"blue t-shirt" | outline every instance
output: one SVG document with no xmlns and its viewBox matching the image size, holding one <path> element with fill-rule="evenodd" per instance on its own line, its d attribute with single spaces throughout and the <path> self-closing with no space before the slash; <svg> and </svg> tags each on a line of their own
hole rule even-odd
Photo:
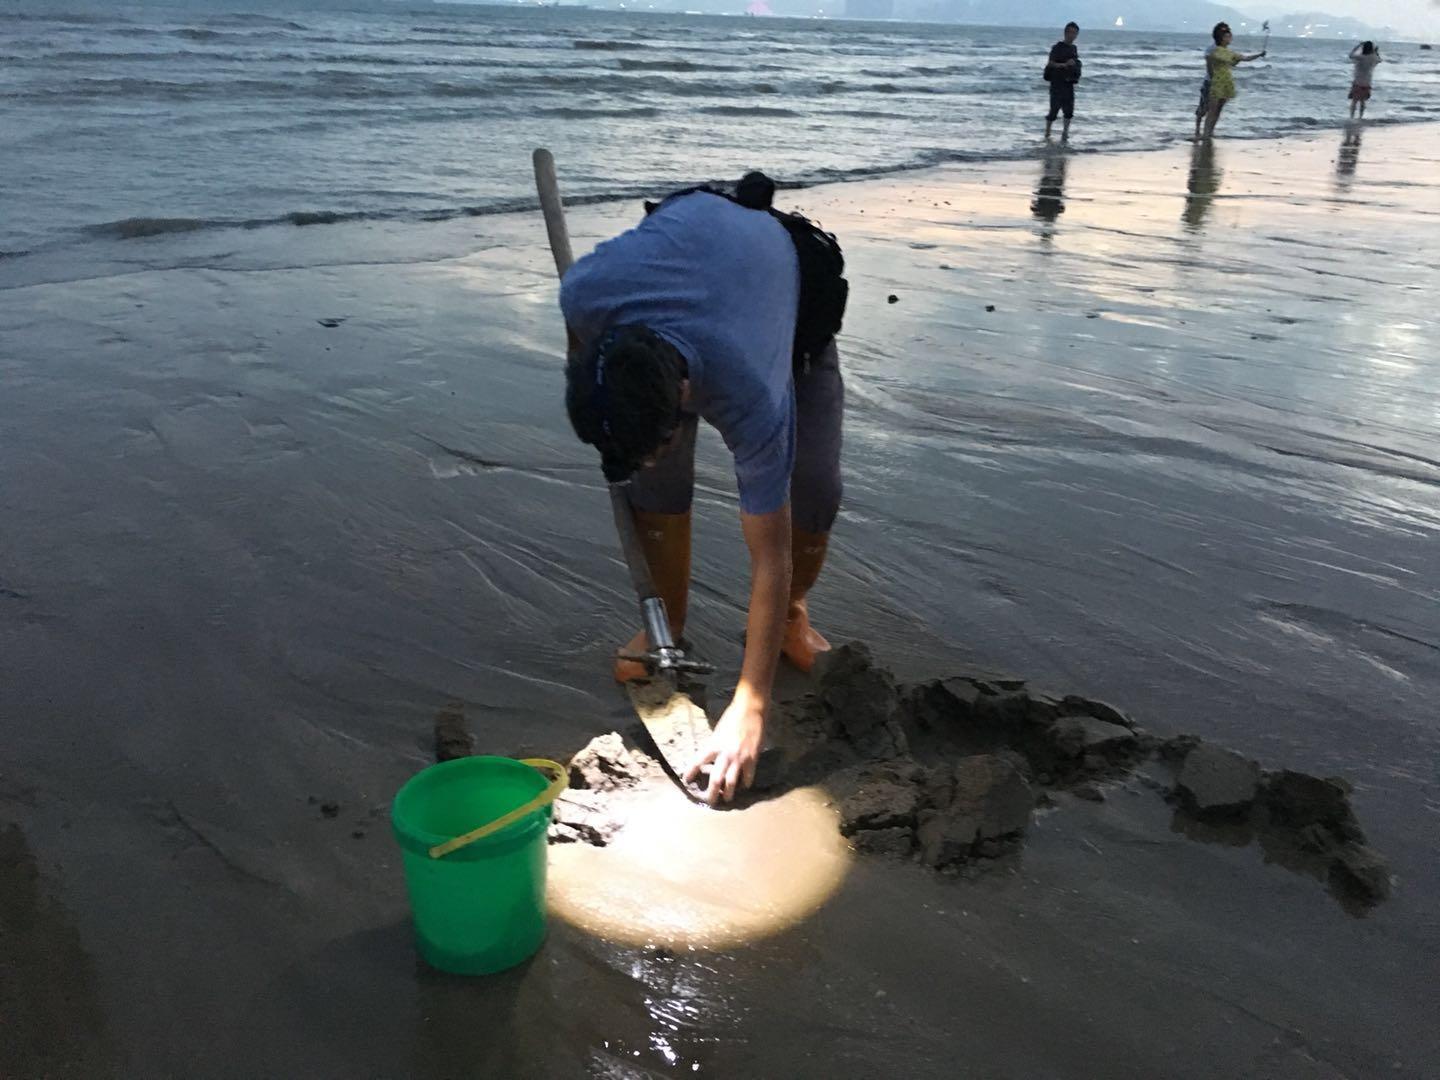
<svg viewBox="0 0 1440 1080">
<path fill-rule="evenodd" d="M 743 208 L 722 197 L 700 192 L 669 199 L 634 228 L 600 245 L 574 265 L 562 281 L 560 302 L 567 324 L 583 344 L 589 345 L 613 325 L 643 324 L 675 346 L 688 362 L 692 408 L 718 430 L 734 457 L 742 511 L 754 514 L 775 512 L 787 503 L 795 452 L 795 408 L 792 375 L 792 351 L 799 290 L 799 263 L 787 231 L 767 213 Z"/>
</svg>

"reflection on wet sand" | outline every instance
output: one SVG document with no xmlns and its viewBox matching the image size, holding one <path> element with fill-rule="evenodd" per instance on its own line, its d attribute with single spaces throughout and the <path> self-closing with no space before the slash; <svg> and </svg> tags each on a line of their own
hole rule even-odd
<svg viewBox="0 0 1440 1080">
<path fill-rule="evenodd" d="M 603 938 L 636 944 L 720 948 L 771 936 L 810 916 L 835 892 L 845 877 L 852 855 L 837 829 L 837 816 L 822 792 L 807 787 L 751 806 L 743 812 L 719 812 L 678 800 L 673 790 L 663 788 L 633 807 L 631 819 L 607 848 L 576 844 L 551 848 L 549 898 L 553 914 Z"/>
<path fill-rule="evenodd" d="M 970 882 L 857 856 L 838 891 L 792 929 L 741 947 L 691 952 L 613 945 L 556 917 L 533 963 L 478 985 L 418 973 L 393 839 L 360 819 L 431 755 L 428 720 L 452 698 L 481 717 L 474 749 L 554 754 L 632 716 L 609 680 L 609 658 L 634 606 L 615 557 L 603 484 L 558 407 L 553 268 L 536 215 L 162 237 L 95 247 L 97 266 L 35 265 L 86 280 L 0 289 L 0 424 L 17 432 L 0 464 L 7 509 L 0 592 L 0 797 L 18 782 L 51 787 L 30 834 L 43 865 L 55 864 L 99 974 L 95 992 L 125 1076 L 671 1076 L 953 1076 L 1056 1076 L 1435 1076 L 1436 1038 L 1425 1007 L 1436 955 L 1433 783 L 1440 670 L 1433 451 L 1437 125 L 1365 131 L 1366 176 L 1385 197 L 1333 212 L 1337 138 L 1245 144 L 1203 238 L 1174 213 L 1193 149 L 1079 158 L 1065 188 L 1064 258 L 1036 275 L 1036 159 L 814 189 L 802 205 L 840 235 L 853 262 L 844 533 L 816 600 L 827 634 L 884 641 L 912 676 L 958 658 L 1119 701 L 1169 732 L 1189 729 L 1253 755 L 1356 776 L 1359 807 L 1401 879 L 1393 901 L 1361 923 L 1263 854 L 1170 834 L 1170 807 L 1139 781 L 1040 817 L 1016 871 Z M 722 447 L 702 452 L 693 636 L 733 674 L 747 568 Z M 625 202 L 572 208 L 577 248 L 634 222 Z M 1242 242 L 1202 253 L 1220 225 L 1263 220 Z M 133 273 L 122 261 L 224 266 L 224 271 Z M 7 1030 L 0 1030 L 0 1077 L 63 1072 L 12 1068 Z M 145 809 L 174 800 L 205 832 Z M 0 932 L 0 989 L 11 979 L 14 941 Z M 343 806 L 333 820 L 305 801 L 312 792 Z M 65 844 L 40 837 L 74 816 Z"/>
<path fill-rule="evenodd" d="M 1068 163 L 1068 155 L 1063 148 L 1048 147 L 1043 158 L 1041 176 L 1030 208 L 1035 217 L 1053 224 L 1065 210 L 1064 193 Z M 1053 229 L 1042 229 L 1040 235 L 1047 240 L 1053 236 Z"/>
<path fill-rule="evenodd" d="M 1211 139 L 1196 144 L 1192 151 L 1187 186 L 1188 193 L 1182 219 L 1187 230 L 1197 232 L 1202 230 L 1214 196 L 1219 189 L 1224 174 L 1217 160 L 1216 146 Z"/>
<path fill-rule="evenodd" d="M 1358 163 L 1362 136 L 1362 125 L 1353 122 L 1346 125 L 1336 162 L 1336 175 L 1335 180 L 1337 191 L 1348 192 L 1352 185 Z"/>
</svg>

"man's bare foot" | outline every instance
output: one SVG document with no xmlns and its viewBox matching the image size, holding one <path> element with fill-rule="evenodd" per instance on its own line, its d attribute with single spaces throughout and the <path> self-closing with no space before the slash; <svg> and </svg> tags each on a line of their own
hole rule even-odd
<svg viewBox="0 0 1440 1080">
<path fill-rule="evenodd" d="M 808 608 L 804 599 L 792 603 L 782 642 L 782 654 L 798 670 L 808 673 L 812 670 L 819 654 L 830 650 L 830 643 L 811 626 L 808 616 Z"/>
</svg>

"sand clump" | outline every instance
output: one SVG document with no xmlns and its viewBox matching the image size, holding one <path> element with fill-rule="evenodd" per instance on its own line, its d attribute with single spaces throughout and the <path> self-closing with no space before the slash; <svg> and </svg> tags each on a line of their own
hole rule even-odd
<svg viewBox="0 0 1440 1080">
<path fill-rule="evenodd" d="M 1085 800 L 1104 801 L 1106 787 L 1126 780 L 1151 763 L 1168 782 L 1148 772 L 1140 779 L 1175 806 L 1176 828 L 1200 839 L 1205 829 L 1237 829 L 1261 842 L 1283 864 L 1327 878 L 1350 898 L 1367 905 L 1388 898 L 1392 880 L 1384 857 L 1368 846 L 1350 803 L 1348 783 L 1285 769 L 1268 771 L 1238 753 L 1185 734 L 1161 740 L 1113 706 L 1076 695 L 1053 695 L 1033 689 L 1022 679 L 967 674 L 901 685 L 863 643 L 850 643 L 821 657 L 810 693 L 777 706 L 771 780 L 738 806 L 806 785 L 824 789 L 837 812 L 838 829 L 857 852 L 917 861 L 942 873 L 977 872 L 1021 848 L 1035 809 L 1063 793 Z M 551 841 L 606 845 L 625 826 L 627 803 L 670 782 L 657 760 L 645 752 L 644 731 L 638 725 L 628 738 L 612 731 L 593 740 L 570 760 L 572 787 L 556 805 Z"/>
</svg>

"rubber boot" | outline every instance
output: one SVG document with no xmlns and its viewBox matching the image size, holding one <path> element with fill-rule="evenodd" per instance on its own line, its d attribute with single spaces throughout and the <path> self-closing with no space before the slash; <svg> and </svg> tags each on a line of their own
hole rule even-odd
<svg viewBox="0 0 1440 1080">
<path fill-rule="evenodd" d="M 683 631 L 686 617 L 691 564 L 691 513 L 675 514 L 652 513 L 636 510 L 635 519 L 642 548 L 656 588 L 666 607 L 673 636 L 678 641 Z M 643 664 L 616 657 L 613 670 L 615 681 L 621 684 L 646 678 L 648 674 Z M 643 629 L 622 649 L 621 653 L 643 653 L 650 647 Z"/>
<path fill-rule="evenodd" d="M 829 650 L 831 646 L 825 638 L 810 625 L 806 596 L 817 581 L 825 559 L 829 536 L 823 533 L 813 533 L 792 529 L 792 580 L 786 627 L 782 645 L 782 653 L 798 670 L 808 673 L 813 669 L 818 654 Z"/>
</svg>

